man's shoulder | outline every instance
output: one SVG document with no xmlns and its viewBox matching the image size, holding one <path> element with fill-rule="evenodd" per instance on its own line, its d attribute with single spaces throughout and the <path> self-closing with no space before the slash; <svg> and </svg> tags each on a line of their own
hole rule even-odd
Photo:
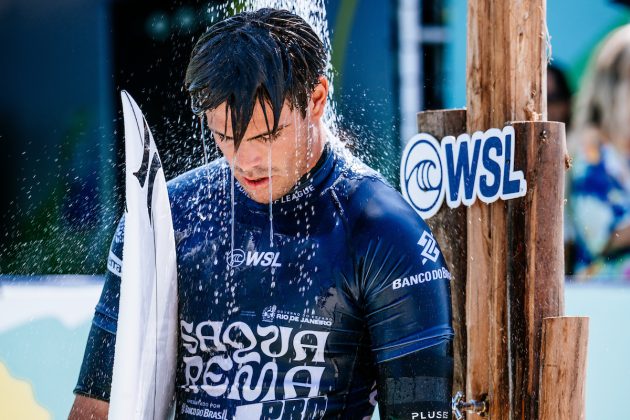
<svg viewBox="0 0 630 420">
<path fill-rule="evenodd" d="M 403 198 L 401 194 L 384 179 L 378 172 L 354 158 L 344 158 L 339 177 L 332 187 L 340 202 L 350 222 L 360 222 L 363 228 L 368 227 L 364 224 L 395 223 L 418 223 L 423 221 L 420 217 Z"/>
<path fill-rule="evenodd" d="M 331 186 L 340 200 L 347 201 L 354 201 L 370 191 L 375 192 L 387 193 L 395 191 L 388 183 L 379 172 L 367 165 L 361 160 L 353 155 L 346 149 L 339 145 L 332 146 L 336 159 L 336 168 L 337 174 L 334 181 Z"/>
<path fill-rule="evenodd" d="M 167 186 L 169 197 L 171 203 L 190 200 L 193 197 L 202 194 L 207 197 L 215 189 L 221 187 L 221 182 L 228 173 L 228 167 L 225 159 L 221 158 L 202 166 L 194 168 L 168 181 Z"/>
<path fill-rule="evenodd" d="M 225 184 L 229 184 L 229 168 L 226 161 L 222 158 L 213 161 L 208 164 L 192 169 L 168 181 L 167 186 L 173 224 L 176 231 L 184 231 L 190 228 L 198 218 L 199 209 L 216 209 L 216 203 L 220 202 L 225 193 Z"/>
</svg>

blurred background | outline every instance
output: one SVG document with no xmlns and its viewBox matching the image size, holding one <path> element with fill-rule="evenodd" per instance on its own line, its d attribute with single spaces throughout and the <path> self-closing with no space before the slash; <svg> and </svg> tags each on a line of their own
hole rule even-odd
<svg viewBox="0 0 630 420">
<path fill-rule="evenodd" d="M 0 289 L 0 419 L 54 419 L 67 417 L 94 307 L 99 295 L 109 243 L 123 204 L 123 155 L 122 114 L 118 99 L 121 88 L 129 91 L 139 103 L 152 129 L 168 179 L 203 163 L 198 123 L 192 116 L 182 79 L 193 42 L 210 23 L 232 12 L 222 1 L 44 0 L 0 0 L 0 35 L 3 59 L 0 68 Z M 466 97 L 466 0 L 325 0 L 331 40 L 335 95 L 340 135 L 353 151 L 397 186 L 401 147 L 416 131 L 416 113 L 421 110 L 465 107 Z M 612 418 L 630 383 L 630 362 L 623 351 L 630 346 L 624 323 L 630 316 L 630 284 L 623 272 L 602 276 L 582 268 L 594 265 L 580 254 L 579 228 L 568 222 L 566 314 L 591 316 L 587 397 L 587 419 Z M 576 103 L 572 96 L 579 92 L 597 46 L 614 29 L 630 22 L 630 9 L 619 0 L 556 0 L 547 2 L 552 69 L 549 84 L 549 118 L 569 122 Z M 616 258 L 617 254 L 604 256 L 607 261 Z"/>
</svg>

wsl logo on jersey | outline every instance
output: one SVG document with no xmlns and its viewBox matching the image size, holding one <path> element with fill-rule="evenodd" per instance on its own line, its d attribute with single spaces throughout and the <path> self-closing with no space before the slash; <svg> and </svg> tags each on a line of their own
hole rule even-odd
<svg viewBox="0 0 630 420">
<path fill-rule="evenodd" d="M 515 136 L 513 127 L 508 126 L 501 130 L 493 128 L 483 132 L 475 132 L 471 137 L 467 134 L 459 135 L 456 140 L 453 136 L 446 136 L 441 143 L 429 134 L 421 133 L 413 137 L 408 143 L 403 153 L 400 172 L 401 188 L 404 197 L 421 216 L 426 219 L 436 214 L 445 199 L 449 207 L 455 208 L 463 204 L 469 206 L 478 198 L 483 202 L 489 204 L 500 198 L 506 200 L 524 196 L 528 189 L 522 171 L 514 171 Z"/>
<path fill-rule="evenodd" d="M 247 253 L 240 249 L 234 249 L 233 251 L 229 251 L 226 256 L 226 261 L 229 266 L 233 268 L 240 267 L 244 262 L 246 266 L 277 267 L 281 267 L 281 265 L 278 261 L 280 254 L 279 252 L 268 252 L 248 251 Z"/>
</svg>

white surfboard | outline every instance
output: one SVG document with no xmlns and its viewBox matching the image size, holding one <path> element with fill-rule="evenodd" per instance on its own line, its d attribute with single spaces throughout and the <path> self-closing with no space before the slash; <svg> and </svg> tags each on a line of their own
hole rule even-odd
<svg viewBox="0 0 630 420">
<path fill-rule="evenodd" d="M 126 168 L 125 180 L 126 190 L 126 205 L 121 290 L 113 375 L 109 412 L 109 420 L 148 419 L 167 419 L 173 415 L 177 335 L 177 279 L 174 234 L 165 178 L 160 159 L 149 127 L 139 107 L 126 91 L 121 91 L 124 117 Z"/>
</svg>

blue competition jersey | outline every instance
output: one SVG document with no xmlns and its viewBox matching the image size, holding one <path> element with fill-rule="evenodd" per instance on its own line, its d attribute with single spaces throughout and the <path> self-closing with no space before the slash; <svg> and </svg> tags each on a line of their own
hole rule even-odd
<svg viewBox="0 0 630 420">
<path fill-rule="evenodd" d="M 169 182 L 178 264 L 180 326 L 176 394 L 176 417 L 184 419 L 215 418 L 275 419 L 328 418 L 364 418 L 373 412 L 380 366 L 424 350 L 438 347 L 452 340 L 449 282 L 450 276 L 439 249 L 427 226 L 394 189 L 387 185 L 377 173 L 328 146 L 315 168 L 288 194 L 270 205 L 252 202 L 234 181 L 234 203 L 232 207 L 232 177 L 224 159 L 187 173 Z M 105 287 L 98 305 L 76 393 L 107 400 L 111 382 L 123 239 L 122 222 L 112 244 Z M 425 392 L 421 400 L 443 408 L 443 395 L 450 395 L 450 372 L 448 366 L 445 373 L 429 373 L 411 379 L 411 397 L 398 394 L 392 381 L 386 392 L 400 403 L 412 402 L 415 393 Z"/>
</svg>

